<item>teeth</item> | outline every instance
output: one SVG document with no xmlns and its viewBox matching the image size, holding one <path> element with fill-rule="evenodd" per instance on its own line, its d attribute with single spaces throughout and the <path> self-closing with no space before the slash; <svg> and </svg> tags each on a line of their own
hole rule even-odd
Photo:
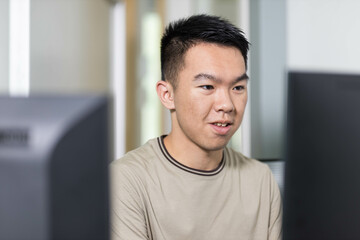
<svg viewBox="0 0 360 240">
<path fill-rule="evenodd" d="M 226 127 L 227 125 L 227 123 L 215 123 L 215 125 L 221 127 L 219 126 L 223 127 Z"/>
</svg>

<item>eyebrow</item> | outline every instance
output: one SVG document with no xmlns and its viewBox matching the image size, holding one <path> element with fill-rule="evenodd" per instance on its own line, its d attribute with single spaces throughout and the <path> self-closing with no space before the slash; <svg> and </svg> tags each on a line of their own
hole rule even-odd
<svg viewBox="0 0 360 240">
<path fill-rule="evenodd" d="M 215 76 L 211 74 L 203 73 L 199 73 L 194 77 L 194 81 L 197 81 L 205 78 L 206 79 L 219 83 L 221 82 L 221 79 L 220 79 Z M 249 78 L 247 74 L 245 73 L 235 79 L 233 82 L 233 84 L 235 84 L 243 80 L 248 80 Z"/>
</svg>

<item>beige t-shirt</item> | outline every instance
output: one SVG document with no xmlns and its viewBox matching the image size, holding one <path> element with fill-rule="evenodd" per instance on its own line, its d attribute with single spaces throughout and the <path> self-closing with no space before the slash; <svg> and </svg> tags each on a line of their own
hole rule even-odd
<svg viewBox="0 0 360 240">
<path fill-rule="evenodd" d="M 163 143 L 163 137 L 150 140 L 139 148 L 126 154 L 123 158 L 115 161 L 111 164 L 111 193 L 112 208 L 111 212 L 112 240 L 121 239 L 134 240 L 138 239 L 175 240 L 185 240 L 189 239 L 202 240 L 252 239 L 256 240 L 273 239 L 281 239 L 281 217 L 282 213 L 280 192 L 271 172 L 267 165 L 255 160 L 248 158 L 229 148 L 224 149 L 223 159 L 218 168 L 212 171 L 201 171 L 187 167 L 173 159 L 167 151 Z"/>
</svg>

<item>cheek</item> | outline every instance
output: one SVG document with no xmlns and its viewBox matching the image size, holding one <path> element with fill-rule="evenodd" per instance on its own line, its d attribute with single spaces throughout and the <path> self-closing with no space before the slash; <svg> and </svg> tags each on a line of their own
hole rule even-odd
<svg viewBox="0 0 360 240">
<path fill-rule="evenodd" d="M 246 93 L 243 97 L 242 95 L 238 101 L 238 106 L 237 106 L 239 110 L 243 109 L 244 110 L 246 106 L 248 98 Z"/>
<path fill-rule="evenodd" d="M 238 100 L 238 104 L 236 106 L 237 115 L 242 119 L 242 118 L 244 114 L 247 103 L 247 97 L 244 97 Z"/>
<path fill-rule="evenodd" d="M 197 94 L 195 94 L 189 97 L 189 108 L 191 108 L 191 111 L 194 116 L 199 116 L 204 118 L 210 113 L 213 106 L 213 102 L 212 98 L 207 96 Z"/>
<path fill-rule="evenodd" d="M 188 116 L 186 117 L 189 118 L 194 119 L 200 116 L 200 117 L 204 115 L 205 115 L 206 111 L 206 107 L 205 107 L 203 102 L 198 99 L 194 98 L 192 99 L 188 99 L 185 105 L 183 107 L 182 105 L 183 111 L 183 113 Z"/>
<path fill-rule="evenodd" d="M 242 99 L 241 103 L 241 107 L 243 110 L 244 111 L 246 107 L 247 103 L 247 98 L 243 99 Z"/>
<path fill-rule="evenodd" d="M 175 106 L 179 109 L 185 109 L 189 110 L 196 111 L 196 109 L 200 109 L 200 105 L 205 103 L 205 97 L 198 93 L 195 88 L 195 90 L 191 90 L 183 91 L 179 92 L 175 97 Z"/>
<path fill-rule="evenodd" d="M 188 94 L 182 94 L 178 96 L 175 100 L 175 107 L 177 111 L 182 116 L 177 116 L 182 118 L 183 119 L 189 119 L 204 118 L 208 115 L 211 110 L 211 101 L 205 96 L 200 95 L 193 92 L 189 92 Z"/>
</svg>

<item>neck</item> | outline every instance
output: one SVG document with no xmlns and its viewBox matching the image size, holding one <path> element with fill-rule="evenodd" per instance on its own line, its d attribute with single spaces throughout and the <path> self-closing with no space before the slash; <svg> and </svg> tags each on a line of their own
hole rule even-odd
<svg viewBox="0 0 360 240">
<path fill-rule="evenodd" d="M 207 151 L 194 143 L 190 141 L 182 141 L 176 136 L 172 133 L 164 138 L 164 143 L 167 150 L 173 158 L 174 158 L 179 162 L 188 167 L 193 168 L 198 170 L 209 171 L 216 169 L 219 165 L 222 159 L 223 149 L 211 151 Z"/>
</svg>

